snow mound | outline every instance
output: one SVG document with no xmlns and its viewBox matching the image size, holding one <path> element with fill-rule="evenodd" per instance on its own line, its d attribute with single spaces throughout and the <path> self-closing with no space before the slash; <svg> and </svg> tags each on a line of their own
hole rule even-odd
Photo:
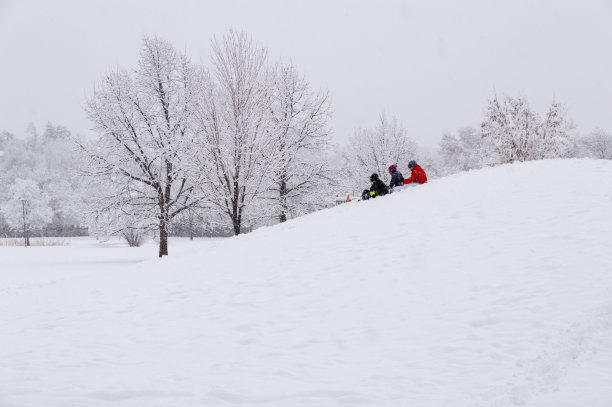
<svg viewBox="0 0 612 407">
<path fill-rule="evenodd" d="M 327 406 L 589 406 L 612 406 L 612 262 L 612 161 L 552 160 L 502 166 L 451 176 L 374 200 L 347 204 L 238 237 L 170 248 L 171 257 L 84 278 L 63 276 L 52 284 L 17 286 L 1 295 L 0 405 L 13 406 Z"/>
</svg>

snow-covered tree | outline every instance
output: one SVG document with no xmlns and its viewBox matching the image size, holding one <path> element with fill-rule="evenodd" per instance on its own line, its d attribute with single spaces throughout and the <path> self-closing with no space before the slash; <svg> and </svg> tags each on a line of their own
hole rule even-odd
<svg viewBox="0 0 612 407">
<path fill-rule="evenodd" d="M 231 31 L 219 40 L 215 38 L 212 42 L 212 72 L 202 72 L 197 113 L 197 121 L 201 154 L 196 158 L 195 162 L 204 181 L 200 186 L 215 210 L 225 214 L 236 235 L 240 234 L 246 217 L 257 218 L 254 204 L 270 187 L 273 180 L 270 176 L 272 161 L 270 157 L 273 140 L 270 136 L 269 115 L 272 101 L 271 76 L 266 64 L 267 50 L 254 43 L 244 32 Z"/>
<path fill-rule="evenodd" d="M 566 120 L 562 106 L 557 101 L 553 102 L 544 119 L 531 109 L 527 99 L 523 97 L 514 98 L 506 96 L 501 102 L 496 94 L 489 102 L 485 119 L 481 125 L 481 134 L 490 144 L 502 163 L 508 163 L 516 161 L 526 161 L 547 158 L 559 158 L 571 155 L 572 137 L 572 125 Z"/>
<path fill-rule="evenodd" d="M 187 56 L 175 50 L 169 43 L 158 38 L 144 37 L 138 67 L 133 71 L 120 69 L 108 73 L 94 91 L 87 103 L 87 114 L 100 135 L 94 143 L 79 143 L 87 159 L 82 172 L 94 179 L 97 187 L 91 203 L 96 217 L 108 221 L 117 229 L 111 232 L 119 233 L 127 228 L 154 229 L 159 232 L 159 256 L 168 255 L 167 237 L 169 225 L 173 218 L 183 211 L 200 203 L 204 199 L 198 192 L 200 182 L 189 169 L 189 157 L 193 150 L 195 136 L 191 126 L 192 108 L 195 96 L 195 70 Z"/>
<path fill-rule="evenodd" d="M 440 166 L 444 175 L 461 171 L 466 171 L 483 167 L 499 160 L 492 155 L 491 149 L 487 145 L 487 140 L 482 138 L 479 131 L 476 128 L 467 126 L 459 129 L 456 135 L 446 132 L 439 143 L 439 154 L 441 162 Z"/>
<path fill-rule="evenodd" d="M 1 204 L 0 208 L 7 223 L 12 229 L 19 230 L 23 227 L 25 236 L 29 241 L 28 237 L 30 228 L 40 228 L 51 222 L 53 214 L 50 204 L 50 200 L 48 194 L 41 190 L 37 182 L 31 179 L 27 179 L 17 178 L 8 188 L 8 198 Z"/>
<path fill-rule="evenodd" d="M 574 127 L 565 117 L 565 110 L 559 102 L 554 99 L 541 125 L 538 143 L 538 152 L 537 156 L 542 159 L 549 158 L 565 158 L 572 156 L 572 149 L 574 141 L 573 131 Z"/>
<path fill-rule="evenodd" d="M 612 134 L 608 131 L 598 128 L 586 136 L 582 137 L 577 140 L 581 156 L 600 159 L 612 160 Z"/>
<path fill-rule="evenodd" d="M 465 151 L 458 138 L 453 134 L 449 132 L 445 132 L 439 142 L 439 155 L 442 165 L 444 173 L 450 174 L 459 171 L 462 166 L 462 156 L 464 155 Z"/>
<path fill-rule="evenodd" d="M 0 156 L 0 206 L 6 205 L 6 203 L 15 199 L 15 197 L 11 191 L 14 182 L 18 179 L 38 180 L 42 173 L 40 170 L 41 160 L 40 154 L 33 151 L 25 140 L 14 138 L 7 138 L 3 144 L 2 153 Z M 14 224 L 5 219 L 2 223 L 3 228 L 2 233 L 6 234 L 10 231 L 16 232 L 18 229 L 13 228 Z M 0 217 L 12 216 L 13 210 L 0 210 Z"/>
<path fill-rule="evenodd" d="M 300 76 L 293 65 L 279 64 L 275 70 L 272 102 L 270 135 L 273 139 L 272 150 L 270 155 L 273 180 L 272 191 L 272 201 L 276 203 L 279 222 L 285 222 L 290 215 L 296 216 L 312 211 L 313 207 L 321 206 L 324 194 L 329 192 L 330 176 L 326 153 L 329 149 L 329 132 L 328 121 L 331 115 L 329 100 L 329 94 L 312 91 L 308 82 Z"/>
<path fill-rule="evenodd" d="M 15 137 L 13 134 L 7 131 L 4 131 L 0 132 L 0 151 L 4 150 L 4 149 L 8 144 L 12 143 Z"/>
<path fill-rule="evenodd" d="M 42 138 L 43 139 L 42 143 L 47 143 L 51 141 L 58 140 L 67 140 L 71 137 L 71 133 L 65 126 L 59 125 L 54 125 L 50 122 L 47 122 Z"/>
<path fill-rule="evenodd" d="M 51 222 L 47 223 L 43 230 L 32 230 L 32 234 L 57 234 L 61 235 L 74 233 L 82 222 L 81 212 L 79 204 L 84 194 L 83 182 L 75 174 L 72 170 L 75 158 L 70 139 L 59 137 L 51 139 L 43 138 L 38 144 L 36 150 L 31 148 L 31 136 L 26 139 L 11 136 L 6 137 L 2 143 L 0 158 L 0 203 L 4 202 L 11 198 L 8 193 L 9 186 L 18 178 L 30 179 L 36 182 L 39 188 L 47 194 L 53 213 L 53 218 Z M 3 223 L 0 232 L 7 234 L 8 226 Z M 65 136 L 70 133 L 62 126 L 56 126 L 66 131 Z"/>
<path fill-rule="evenodd" d="M 516 161 L 525 161 L 535 159 L 538 153 L 537 143 L 539 128 L 539 118 L 531 109 L 527 100 L 523 97 L 514 98 L 506 97 L 501 103 L 496 94 L 489 104 L 485 120 L 482 124 L 482 137 L 491 140 L 494 150 L 504 164 Z"/>
</svg>

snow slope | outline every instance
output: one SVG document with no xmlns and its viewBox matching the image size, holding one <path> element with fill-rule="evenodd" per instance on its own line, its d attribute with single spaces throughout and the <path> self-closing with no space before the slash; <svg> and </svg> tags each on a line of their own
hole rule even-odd
<svg viewBox="0 0 612 407">
<path fill-rule="evenodd" d="M 235 238 L 170 247 L 171 257 L 87 274 L 87 279 L 77 270 L 56 280 L 56 271 L 36 272 L 41 284 L 19 284 L 34 272 L 13 259 L 9 268 L 0 258 L 0 406 L 9 406 L 365 406 L 464 406 L 603 407 L 612 403 L 612 161 L 556 160 L 502 166 L 452 176 L 375 200 L 347 204 Z"/>
</svg>

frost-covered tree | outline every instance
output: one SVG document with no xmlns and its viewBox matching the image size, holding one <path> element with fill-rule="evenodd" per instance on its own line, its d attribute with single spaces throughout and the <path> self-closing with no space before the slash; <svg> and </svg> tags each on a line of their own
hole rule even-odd
<svg viewBox="0 0 612 407">
<path fill-rule="evenodd" d="M 445 132 L 442 137 L 439 143 L 439 155 L 444 173 L 452 174 L 459 171 L 462 166 L 462 157 L 465 153 L 464 149 L 456 135 L 449 132 Z"/>
<path fill-rule="evenodd" d="M 41 228 L 45 225 L 51 222 L 53 214 L 50 204 L 50 200 L 48 194 L 41 189 L 35 180 L 17 178 L 8 188 L 8 198 L 1 204 L 0 208 L 7 223 L 12 229 L 17 230 L 23 228 L 24 236 L 28 239 L 30 227 Z"/>
<path fill-rule="evenodd" d="M 565 110 L 559 102 L 553 101 L 541 124 L 537 147 L 538 149 L 537 158 L 543 159 L 548 158 L 565 158 L 571 156 L 574 142 L 574 138 L 573 134 L 574 126 L 565 117 Z"/>
<path fill-rule="evenodd" d="M 35 150 L 31 148 L 32 138 L 12 137 L 5 137 L 0 150 L 0 203 L 4 202 L 11 198 L 8 193 L 10 185 L 18 178 L 33 180 L 47 194 L 53 213 L 53 218 L 51 222 L 46 224 L 43 230 L 32 230 L 35 234 L 63 235 L 76 233 L 82 221 L 80 203 L 84 194 L 83 182 L 72 171 L 75 157 L 71 148 L 72 144 L 67 138 L 61 137 L 50 139 L 43 138 Z M 2 224 L 0 232 L 6 234 L 8 225 Z M 69 132 L 65 129 L 67 137 Z M 56 127 L 66 129 L 61 126 Z"/>
<path fill-rule="evenodd" d="M 446 132 L 439 143 L 440 166 L 444 174 L 448 174 L 452 173 L 480 168 L 494 162 L 498 161 L 496 157 L 492 156 L 492 152 L 487 144 L 487 140 L 482 138 L 479 131 L 476 128 L 467 126 L 459 129 L 457 135 Z"/>
<path fill-rule="evenodd" d="M 272 160 L 270 172 L 273 178 L 272 191 L 272 202 L 276 203 L 279 222 L 285 222 L 290 215 L 296 216 L 312 211 L 313 207 L 321 206 L 324 194 L 329 192 L 330 176 L 326 153 L 329 149 L 329 130 L 328 123 L 331 113 L 328 94 L 311 90 L 309 83 L 299 75 L 294 65 L 279 64 L 274 71 L 273 94 L 271 108 L 271 125 L 269 131 L 273 141 L 269 158 Z"/>
<path fill-rule="evenodd" d="M 12 143 L 15 138 L 15 136 L 11 133 L 7 131 L 4 131 L 0 132 L 0 151 L 3 151 L 6 146 Z"/>
<path fill-rule="evenodd" d="M 272 161 L 270 157 L 273 139 L 270 135 L 269 116 L 272 98 L 270 73 L 266 65 L 267 50 L 254 43 L 244 32 L 231 31 L 219 40 L 215 38 L 212 42 L 212 72 L 203 72 L 197 107 L 197 124 L 200 137 L 199 142 L 201 154 L 196 158 L 195 163 L 204 181 L 201 186 L 209 201 L 216 210 L 226 215 L 236 235 L 241 233 L 244 219 L 248 217 L 257 218 L 254 204 L 270 188 L 272 181 L 270 175 Z"/>
<path fill-rule="evenodd" d="M 23 179 L 36 180 L 43 175 L 41 170 L 40 172 L 41 158 L 40 154 L 32 150 L 27 141 L 19 138 L 8 137 L 3 141 L 2 152 L 0 156 L 0 206 L 6 205 L 6 203 L 15 199 L 12 190 L 13 183 L 18 179 Z M 2 233 L 6 234 L 10 231 L 16 232 L 20 229 L 14 229 L 13 225 L 6 218 L 2 224 L 3 228 Z M 9 216 L 13 211 L 0 210 L 0 217 Z"/>
<path fill-rule="evenodd" d="M 531 109 L 527 99 L 523 97 L 514 98 L 507 96 L 501 100 L 496 95 L 489 101 L 485 118 L 481 125 L 481 134 L 490 144 L 502 163 L 510 163 L 516 161 L 526 161 L 547 158 L 559 158 L 571 155 L 572 137 L 571 133 L 572 125 L 566 120 L 562 106 L 557 101 L 553 102 L 544 119 Z"/>
<path fill-rule="evenodd" d="M 362 128 L 355 131 L 348 144 L 342 151 L 345 170 L 344 180 L 346 183 L 345 187 L 351 192 L 360 192 L 368 183 L 369 178 L 372 173 L 377 173 L 386 184 L 390 181 L 388 166 L 395 163 L 400 171 L 408 172 L 408 162 L 413 159 L 418 160 L 417 146 L 416 142 L 407 136 L 404 128 L 400 125 L 395 117 L 388 119 L 385 114 L 381 114 L 377 126 L 373 129 Z"/>
<path fill-rule="evenodd" d="M 50 122 L 47 122 L 42 138 L 44 143 L 46 143 L 57 140 L 67 140 L 71 137 L 71 133 L 65 126 L 59 125 L 54 125 Z"/>
<path fill-rule="evenodd" d="M 98 133 L 98 139 L 92 143 L 80 143 L 86 159 L 83 169 L 84 174 L 90 176 L 96 188 L 90 202 L 95 217 L 117 228 L 108 232 L 119 233 L 127 228 L 153 229 L 159 232 L 159 256 L 168 255 L 168 227 L 173 218 L 183 211 L 200 203 L 204 199 L 198 192 L 200 182 L 189 168 L 189 158 L 193 151 L 195 137 L 191 124 L 192 107 L 195 99 L 195 70 L 187 56 L 175 50 L 169 43 L 158 38 L 144 37 L 138 67 L 132 71 L 121 69 L 106 74 L 88 100 L 86 110 Z"/>
<path fill-rule="evenodd" d="M 578 147 L 580 151 L 579 155 L 592 158 L 612 160 L 612 134 L 608 131 L 598 128 L 586 136 L 582 137 L 577 140 Z"/>
<path fill-rule="evenodd" d="M 536 159 L 538 152 L 537 143 L 540 123 L 538 117 L 531 109 L 527 100 L 523 97 L 513 98 L 507 96 L 501 103 L 496 95 L 489 103 L 485 120 L 482 124 L 482 137 L 491 140 L 493 148 L 503 163 L 510 163 L 516 161 L 525 161 Z"/>
</svg>

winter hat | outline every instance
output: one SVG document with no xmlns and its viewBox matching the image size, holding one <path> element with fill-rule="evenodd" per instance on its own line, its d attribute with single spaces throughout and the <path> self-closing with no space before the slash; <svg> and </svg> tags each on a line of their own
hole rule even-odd
<svg viewBox="0 0 612 407">
<path fill-rule="evenodd" d="M 417 166 L 417 162 L 415 160 L 411 160 L 408 165 L 409 168 L 411 169 Z"/>
</svg>

